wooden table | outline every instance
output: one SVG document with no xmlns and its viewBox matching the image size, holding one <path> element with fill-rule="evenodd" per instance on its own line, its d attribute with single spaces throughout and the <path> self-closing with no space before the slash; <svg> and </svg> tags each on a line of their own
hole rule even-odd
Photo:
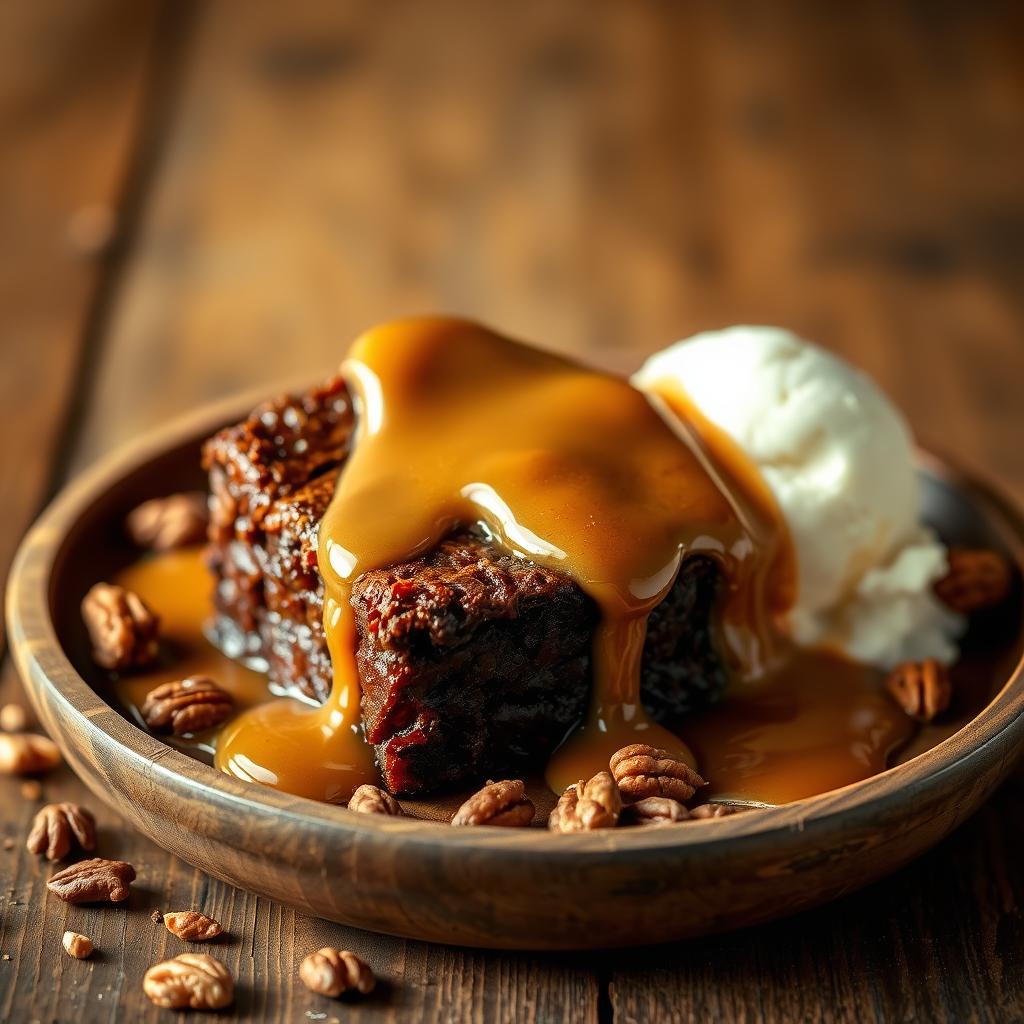
<svg viewBox="0 0 1024 1024">
<path fill-rule="evenodd" d="M 219 3 L 33 0 L 0 8 L 0 420 L 2 424 L 0 569 L 41 504 L 69 477 L 122 440 L 216 395 L 334 366 L 361 327 L 404 313 L 442 309 L 476 316 L 516 334 L 624 371 L 656 347 L 700 329 L 742 321 L 786 324 L 856 361 L 885 385 L 920 433 L 1024 497 L 1024 60 L 1024 9 L 1018 3 L 904 4 L 569 2 Z M 166 1019 L 140 993 L 145 966 L 179 950 L 148 912 L 200 906 L 229 928 L 222 954 L 239 979 L 236 1019 L 382 1021 L 1004 1021 L 1024 1018 L 1024 791 L 1019 777 L 943 847 L 873 889 L 786 922 L 666 948 L 572 956 L 487 953 L 373 936 L 302 916 L 210 879 L 129 832 L 65 771 L 44 780 L 45 799 L 80 799 L 98 811 L 104 849 L 137 865 L 143 885 L 126 910 L 69 908 L 46 894 L 47 869 L 21 845 L 36 805 L 13 780 L 0 780 L 0 881 L 0 1020 L 114 1022 Z M 294 966 L 305 953 L 329 942 L 362 953 L 386 983 L 372 1000 L 348 1006 L 313 997 L 298 982 Z M 66 958 L 59 941 L 69 925 L 92 935 L 101 953 L 84 964 Z M 2 696 L 12 700 L 19 686 L 7 661 Z"/>
</svg>

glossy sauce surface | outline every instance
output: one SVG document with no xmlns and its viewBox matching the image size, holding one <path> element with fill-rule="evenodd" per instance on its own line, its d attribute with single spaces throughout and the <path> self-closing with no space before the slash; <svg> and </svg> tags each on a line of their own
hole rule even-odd
<svg viewBox="0 0 1024 1024">
<path fill-rule="evenodd" d="M 683 411 L 674 431 L 644 395 L 621 380 L 512 341 L 469 322 L 447 319 L 415 319 L 377 327 L 356 341 L 343 367 L 359 412 L 355 443 L 319 532 L 319 563 L 325 586 L 324 623 L 334 671 L 333 689 L 323 709 L 306 709 L 286 699 L 241 716 L 221 738 L 216 761 L 224 770 L 319 799 L 341 799 L 373 774 L 372 758 L 360 735 L 355 615 L 350 601 L 353 582 L 365 571 L 406 561 L 428 550 L 460 524 L 482 523 L 507 551 L 565 573 L 596 601 L 601 614 L 593 643 L 593 692 L 588 719 L 553 757 L 546 774 L 554 791 L 602 768 L 618 747 L 638 739 L 686 753 L 681 739 L 650 720 L 639 702 L 641 657 L 649 612 L 665 597 L 686 555 L 705 552 L 720 560 L 728 584 L 725 602 L 727 657 L 740 679 L 760 676 L 770 655 L 771 619 L 787 607 L 793 571 L 778 516 L 757 491 L 733 485 L 734 467 L 722 466 Z"/>
</svg>

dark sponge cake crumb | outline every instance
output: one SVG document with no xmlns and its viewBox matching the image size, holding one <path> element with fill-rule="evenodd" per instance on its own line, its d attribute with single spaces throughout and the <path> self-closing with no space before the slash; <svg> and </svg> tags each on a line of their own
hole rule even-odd
<svg viewBox="0 0 1024 1024">
<path fill-rule="evenodd" d="M 389 790 L 408 794 L 473 783 L 491 774 L 540 764 L 585 711 L 590 687 L 590 645 L 598 614 L 595 604 L 568 576 L 503 553 L 482 534 L 468 528 L 415 561 L 365 573 L 354 586 L 363 723 Z M 349 449 L 354 423 L 351 403 L 342 381 L 335 379 L 320 387 L 261 405 L 246 421 L 217 433 L 203 448 L 213 496 L 208 559 L 216 579 L 217 635 L 229 639 L 230 653 L 262 657 L 273 685 L 323 701 L 331 688 L 331 667 L 322 625 L 323 588 L 317 561 L 318 530 Z M 717 562 L 705 556 L 687 560 L 671 592 L 650 617 L 643 666 L 643 701 L 657 717 L 675 719 L 718 698 L 725 686 L 725 671 L 717 652 L 713 613 L 721 580 Z"/>
</svg>

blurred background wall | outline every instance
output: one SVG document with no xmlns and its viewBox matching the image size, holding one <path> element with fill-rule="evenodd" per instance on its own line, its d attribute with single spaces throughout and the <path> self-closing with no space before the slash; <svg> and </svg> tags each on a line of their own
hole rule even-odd
<svg viewBox="0 0 1024 1024">
<path fill-rule="evenodd" d="M 344 2 L 85 0 L 9 0 L 0 7 L 0 397 L 8 416 L 0 489 L 45 489 L 127 437 L 201 401 L 235 390 L 328 371 L 357 332 L 376 321 L 412 312 L 440 310 L 468 314 L 541 344 L 628 372 L 648 352 L 690 332 L 742 321 L 784 324 L 844 354 L 881 379 L 922 434 L 1024 492 L 1021 398 L 1024 358 L 1024 6 L 1018 3 L 869 3 L 619 0 L 351 0 Z"/>
</svg>

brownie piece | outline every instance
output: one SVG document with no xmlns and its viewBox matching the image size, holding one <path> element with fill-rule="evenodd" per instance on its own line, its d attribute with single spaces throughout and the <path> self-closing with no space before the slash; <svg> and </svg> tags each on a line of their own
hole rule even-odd
<svg viewBox="0 0 1024 1024">
<path fill-rule="evenodd" d="M 566 575 L 506 554 L 471 529 L 445 540 L 434 551 L 412 562 L 364 573 L 352 588 L 358 628 L 357 662 L 362 686 L 362 719 L 388 788 L 397 793 L 425 792 L 540 763 L 586 710 L 590 684 L 590 645 L 598 614 L 594 602 Z M 203 449 L 214 501 L 208 558 L 216 577 L 217 635 L 232 654 L 258 655 L 267 665 L 272 684 L 323 701 L 331 688 L 331 670 L 322 623 L 323 590 L 316 557 L 319 524 L 330 502 L 352 433 L 352 407 L 341 383 L 335 380 L 319 389 L 264 405 L 243 423 L 219 433 Z M 725 686 L 725 671 L 717 653 L 713 616 L 720 580 L 718 564 L 708 557 L 689 558 L 669 595 L 650 617 L 643 666 L 643 701 L 658 717 L 674 719 L 718 697 Z"/>
</svg>

